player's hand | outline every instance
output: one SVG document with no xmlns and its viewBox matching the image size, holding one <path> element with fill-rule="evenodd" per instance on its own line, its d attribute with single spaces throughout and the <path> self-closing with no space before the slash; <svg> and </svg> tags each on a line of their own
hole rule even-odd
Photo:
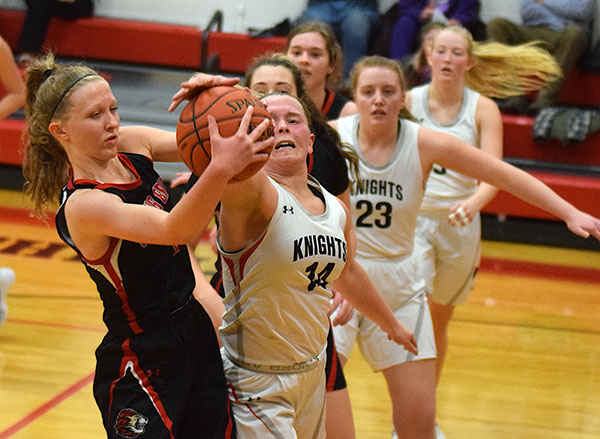
<svg viewBox="0 0 600 439">
<path fill-rule="evenodd" d="M 216 86 L 233 86 L 239 83 L 239 78 L 227 77 L 220 75 L 212 75 L 201 73 L 197 73 L 180 85 L 181 88 L 173 95 L 171 104 L 168 110 L 171 113 L 182 101 L 191 99 L 205 89 Z"/>
<path fill-rule="evenodd" d="M 181 185 L 186 184 L 189 180 L 191 176 L 191 172 L 177 172 L 175 178 L 172 179 L 170 185 L 171 189 Z"/>
<path fill-rule="evenodd" d="M 565 220 L 566 224 L 570 231 L 579 236 L 587 238 L 591 235 L 600 241 L 600 219 L 594 217 L 582 211 L 576 210 L 575 213 Z"/>
<path fill-rule="evenodd" d="M 333 312 L 337 310 L 337 312 L 332 322 L 333 325 L 336 326 L 343 325 L 349 322 L 352 317 L 354 313 L 354 308 L 349 302 L 345 300 L 341 294 L 334 289 L 332 289 L 333 295 L 333 300 L 332 304 L 327 313 L 328 316 L 331 316 Z"/>
<path fill-rule="evenodd" d="M 249 165 L 256 162 L 266 161 L 272 150 L 274 145 L 274 137 L 271 136 L 264 140 L 258 140 L 269 126 L 272 123 L 270 119 L 264 119 L 256 128 L 249 132 L 249 127 L 253 111 L 253 107 L 249 106 L 245 113 L 235 134 L 225 138 L 220 135 L 218 125 L 215 119 L 212 115 L 207 115 L 211 147 L 211 162 L 209 166 L 220 166 L 225 173 L 230 173 L 232 178 L 241 172 Z"/>
<path fill-rule="evenodd" d="M 450 224 L 456 227 L 463 227 L 470 223 L 475 217 L 479 211 L 477 207 L 472 203 L 468 200 L 455 204 L 449 211 L 448 220 Z"/>
<path fill-rule="evenodd" d="M 388 332 L 388 339 L 389 339 L 403 346 L 405 350 L 406 350 L 418 356 L 418 349 L 416 340 L 413 333 L 404 326 L 400 322 L 396 321 L 397 324 L 394 327 L 392 331 Z"/>
</svg>

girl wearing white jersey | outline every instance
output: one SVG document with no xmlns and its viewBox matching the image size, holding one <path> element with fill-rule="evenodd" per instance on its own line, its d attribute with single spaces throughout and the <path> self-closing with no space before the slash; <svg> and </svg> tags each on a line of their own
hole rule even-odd
<svg viewBox="0 0 600 439">
<path fill-rule="evenodd" d="M 353 241 L 346 238 L 352 226 L 350 216 L 342 203 L 308 178 L 306 156 L 311 151 L 314 138 L 310 131 L 305 108 L 298 99 L 286 94 L 274 94 L 263 98 L 274 121 L 274 148 L 264 169 L 245 181 L 229 185 L 221 203 L 218 245 L 222 255 L 226 310 L 220 332 L 223 347 L 222 354 L 239 438 L 325 438 L 324 407 L 325 397 L 324 354 L 329 324 L 327 313 L 332 295 L 330 285 L 348 292 L 345 297 L 357 308 L 379 323 L 390 339 L 417 354 L 414 336 L 400 324 L 353 257 Z M 209 115 L 210 139 L 219 138 L 217 124 Z M 193 89 L 193 79 L 182 87 L 181 97 Z"/>
<path fill-rule="evenodd" d="M 363 187 L 353 180 L 351 187 L 352 214 L 357 238 L 357 259 L 367 272 L 402 323 L 414 331 L 419 347 L 419 355 L 407 353 L 388 342 L 387 337 L 376 328 L 368 318 L 357 311 L 349 324 L 334 329 L 339 355 L 347 359 L 355 339 L 373 369 L 382 371 L 387 382 L 392 402 L 394 427 L 400 438 L 435 438 L 435 345 L 432 325 L 425 293 L 425 282 L 417 267 L 418 262 L 412 257 L 414 232 L 426 182 L 434 163 L 495 185 L 562 218 L 574 233 L 586 237 L 592 234 L 600 239 L 600 221 L 577 209 L 530 175 L 479 150 L 452 136 L 424 128 L 411 121 L 398 117 L 404 108 L 405 92 L 401 65 L 393 60 L 375 56 L 362 59 L 354 68 L 351 77 L 352 87 L 359 114 L 333 122 L 343 141 L 354 145 L 361 159 L 360 170 Z"/>
<path fill-rule="evenodd" d="M 406 106 L 422 126 L 450 134 L 497 158 L 502 158 L 503 139 L 501 114 L 493 100 L 468 87 L 477 87 L 470 78 L 489 74 L 491 57 L 495 60 L 494 71 L 505 73 L 485 82 L 487 92 L 496 97 L 506 96 L 504 84 L 512 84 L 511 88 L 519 88 L 520 76 L 540 75 L 540 82 L 530 85 L 529 90 L 542 87 L 544 71 L 552 72 L 553 59 L 548 54 L 530 46 L 509 47 L 474 42 L 469 31 L 461 27 L 451 27 L 443 30 L 435 37 L 431 53 L 428 58 L 432 71 L 431 83 L 413 89 L 406 94 Z M 496 195 L 498 189 L 486 183 L 478 184 L 477 180 L 435 164 L 429 177 L 415 235 L 415 254 L 427 284 L 437 350 L 436 378 L 439 383 L 448 344 L 447 329 L 456 305 L 467 303 L 479 262 L 481 230 L 479 211 Z M 512 69 L 498 65 L 498 61 L 516 54 L 522 59 L 520 69 Z M 522 88 L 521 94 L 528 90 Z"/>
</svg>

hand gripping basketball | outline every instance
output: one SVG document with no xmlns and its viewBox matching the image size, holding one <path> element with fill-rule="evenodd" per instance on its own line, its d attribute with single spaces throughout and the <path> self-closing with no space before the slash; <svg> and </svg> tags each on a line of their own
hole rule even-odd
<svg viewBox="0 0 600 439">
<path fill-rule="evenodd" d="M 263 136 L 271 121 L 265 118 L 255 129 L 249 129 L 253 113 L 253 107 L 248 107 L 240 123 L 238 130 L 232 136 L 226 137 L 221 136 L 218 123 L 213 116 L 208 115 L 208 128 L 211 141 L 211 161 L 218 163 L 222 169 L 227 169 L 234 176 L 231 181 L 240 181 L 248 178 L 262 168 L 268 159 L 273 148 L 274 137 L 270 137 L 264 140 L 259 140 Z"/>
<path fill-rule="evenodd" d="M 227 86 L 216 86 L 203 91 L 191 100 L 181 112 L 177 126 L 177 143 L 182 159 L 194 174 L 200 175 L 208 165 L 211 159 L 211 138 L 209 130 L 208 116 L 213 117 L 217 124 L 219 135 L 224 138 L 232 136 L 237 132 L 247 109 L 252 105 L 253 113 L 248 125 L 248 132 L 255 130 L 264 119 L 270 120 L 270 115 L 261 101 L 248 90 L 242 88 Z M 268 158 L 268 154 L 263 154 L 263 159 L 251 163 L 233 179 L 240 181 L 248 178 L 256 173 L 264 164 Z M 267 139 L 273 135 L 272 123 L 256 140 L 258 141 Z"/>
</svg>

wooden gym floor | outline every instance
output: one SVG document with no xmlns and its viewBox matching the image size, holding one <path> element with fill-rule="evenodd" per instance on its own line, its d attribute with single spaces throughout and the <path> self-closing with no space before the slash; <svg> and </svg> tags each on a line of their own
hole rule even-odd
<svg viewBox="0 0 600 439">
<path fill-rule="evenodd" d="M 492 242 L 484 242 L 482 268 L 469 303 L 458 308 L 450 328 L 450 349 L 438 396 L 438 422 L 449 439 L 481 438 L 492 439 L 590 439 L 600 437 L 600 252 Z M 81 263 L 74 259 L 74 253 L 60 242 L 53 228 L 27 217 L 27 204 L 19 191 L 0 190 L 0 266 L 13 267 L 17 280 L 8 293 L 8 319 L 0 328 L 0 438 L 83 439 L 105 437 L 91 391 L 95 361 L 94 351 L 105 331 L 101 318 L 101 303 Z M 391 438 L 390 404 L 382 375 L 372 373 L 356 349 L 346 369 L 359 439 Z M 198 252 L 203 267 L 209 273 L 214 258 L 206 244 Z"/>
</svg>

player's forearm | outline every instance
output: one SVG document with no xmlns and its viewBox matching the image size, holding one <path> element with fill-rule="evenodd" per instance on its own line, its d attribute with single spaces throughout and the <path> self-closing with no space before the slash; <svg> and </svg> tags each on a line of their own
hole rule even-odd
<svg viewBox="0 0 600 439">
<path fill-rule="evenodd" d="M 24 95 L 16 94 L 7 94 L 0 102 L 0 120 L 2 120 L 9 116 L 24 105 Z"/>
<path fill-rule="evenodd" d="M 191 189 L 186 194 L 175 206 L 168 216 L 168 223 L 169 230 L 181 236 L 181 242 L 189 243 L 196 239 L 199 233 L 205 229 L 213 217 L 215 209 L 226 189 L 227 183 L 231 177 L 228 171 L 223 172 L 216 167 L 209 165 Z"/>
<path fill-rule="evenodd" d="M 477 210 L 481 210 L 495 197 L 498 192 L 498 188 L 487 183 L 481 183 L 479 187 L 471 199 L 477 206 Z"/>
<path fill-rule="evenodd" d="M 344 275 L 334 282 L 334 286 L 350 304 L 367 317 L 376 323 L 386 332 L 390 333 L 398 322 L 390 308 L 376 289 L 365 271 L 357 262 L 353 260 Z"/>
</svg>

